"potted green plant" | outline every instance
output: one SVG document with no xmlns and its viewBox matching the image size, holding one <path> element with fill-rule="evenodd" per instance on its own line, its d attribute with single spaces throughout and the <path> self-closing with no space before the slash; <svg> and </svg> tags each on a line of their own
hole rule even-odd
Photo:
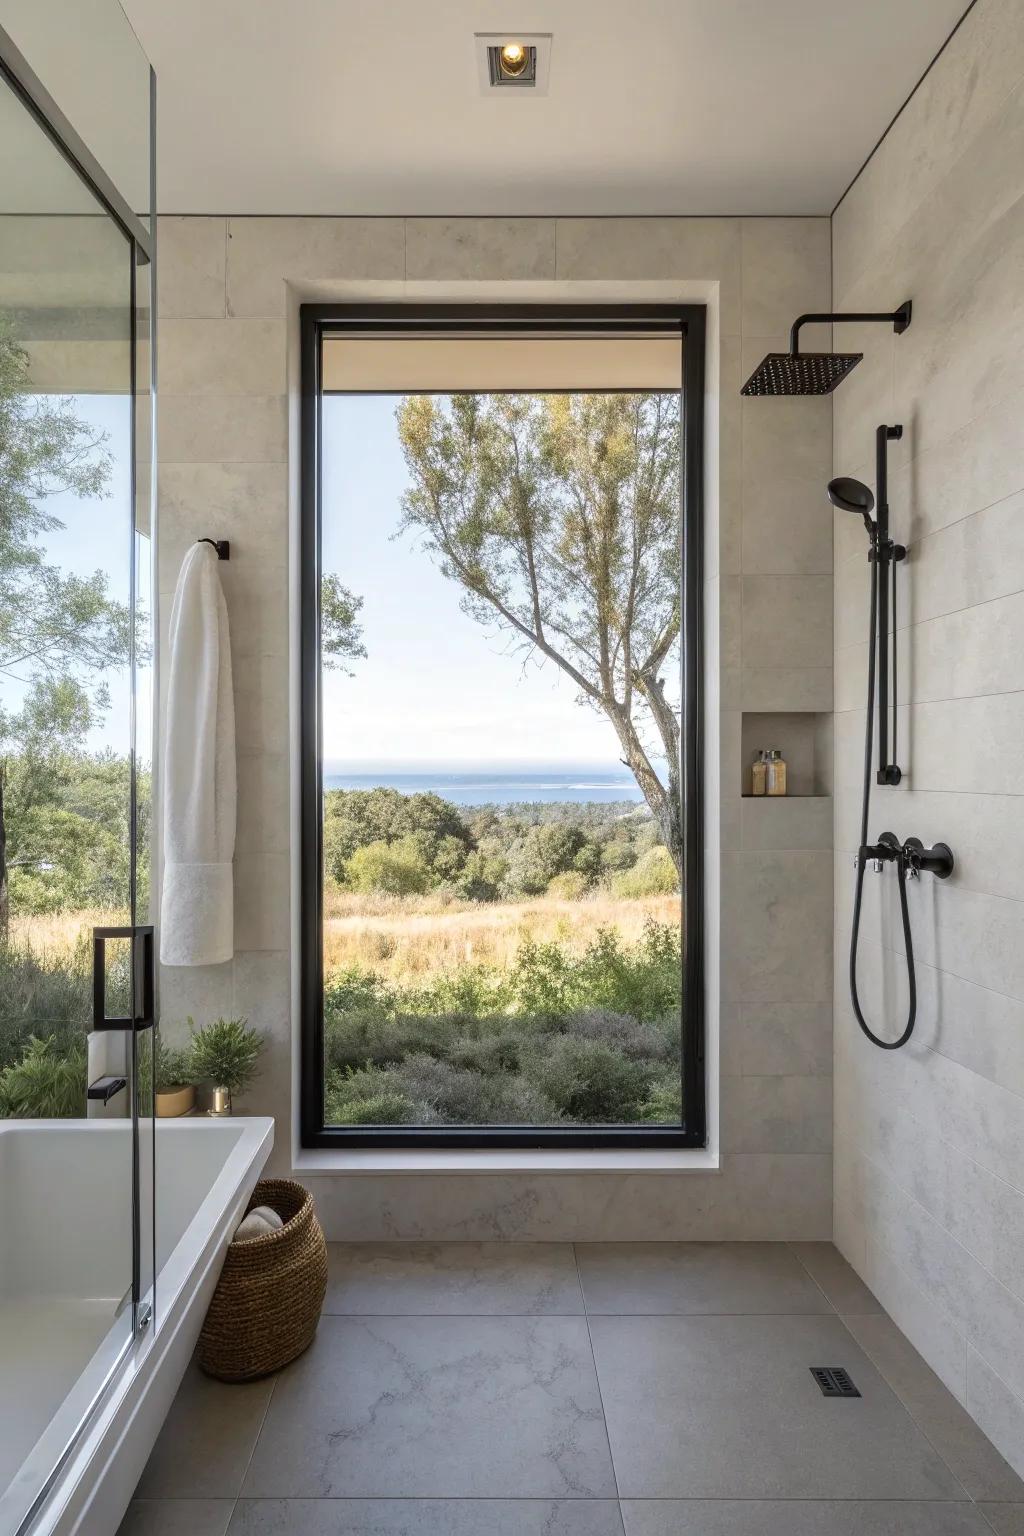
<svg viewBox="0 0 1024 1536">
<path fill-rule="evenodd" d="M 263 1045 L 263 1034 L 249 1026 L 246 1019 L 219 1018 L 198 1030 L 189 1019 L 192 1032 L 189 1060 L 194 1080 L 210 1082 L 213 1090 L 211 1113 L 217 1116 L 232 1114 L 232 1095 L 244 1091 L 258 1074 L 257 1061 Z"/>
<path fill-rule="evenodd" d="M 158 1118 L 173 1118 L 190 1113 L 195 1106 L 195 1078 L 190 1059 L 191 1053 L 189 1048 L 174 1048 L 165 1046 L 161 1039 L 157 1048 L 155 1095 L 155 1113 Z"/>
</svg>

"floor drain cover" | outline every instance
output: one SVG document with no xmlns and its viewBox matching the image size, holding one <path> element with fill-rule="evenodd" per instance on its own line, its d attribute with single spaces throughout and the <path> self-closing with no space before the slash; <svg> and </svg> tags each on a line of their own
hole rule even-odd
<svg viewBox="0 0 1024 1536">
<path fill-rule="evenodd" d="M 843 1367 L 810 1367 L 811 1373 L 824 1396 L 851 1398 L 862 1396 L 847 1372 Z"/>
</svg>

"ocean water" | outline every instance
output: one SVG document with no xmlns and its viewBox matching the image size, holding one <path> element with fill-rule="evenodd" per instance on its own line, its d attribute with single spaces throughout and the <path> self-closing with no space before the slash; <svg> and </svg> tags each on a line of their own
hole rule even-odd
<svg viewBox="0 0 1024 1536">
<path fill-rule="evenodd" d="M 343 764 L 324 763 L 324 789 L 369 789 L 388 786 L 406 794 L 432 792 L 462 807 L 492 804 L 570 802 L 577 803 L 644 802 L 633 775 L 621 765 L 544 768 L 504 768 L 488 766 L 477 770 L 449 769 L 441 767 L 363 773 L 348 773 Z"/>
</svg>

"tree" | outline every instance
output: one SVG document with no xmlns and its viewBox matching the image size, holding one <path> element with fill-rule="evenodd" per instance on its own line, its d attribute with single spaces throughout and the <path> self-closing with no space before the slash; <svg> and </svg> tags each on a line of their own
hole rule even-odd
<svg viewBox="0 0 1024 1536">
<path fill-rule="evenodd" d="M 38 799 L 41 778 L 54 755 L 39 744 L 58 741 L 65 748 L 71 731 L 80 735 L 107 705 L 104 672 L 129 660 L 131 632 L 131 610 L 110 597 L 103 571 L 86 578 L 68 574 L 46 560 L 41 537 L 64 526 L 49 502 L 60 493 L 92 498 L 108 494 L 112 457 L 88 426 L 77 417 L 70 399 L 34 394 L 29 377 L 29 356 L 16 340 L 8 322 L 0 316 L 0 677 L 21 690 L 21 709 L 0 713 L 0 744 L 19 749 L 15 776 L 5 764 L 0 802 L 0 942 L 7 938 L 9 919 L 8 867 L 18 855 L 10 833 L 13 815 Z"/>
<path fill-rule="evenodd" d="M 397 412 L 399 434 L 412 484 L 403 499 L 403 528 L 417 530 L 444 572 L 464 588 L 463 609 L 480 622 L 502 629 L 536 658 L 553 662 L 574 681 L 582 701 L 605 714 L 616 732 L 622 755 L 651 809 L 681 878 L 683 862 L 683 827 L 679 777 L 680 737 L 675 689 L 680 631 L 679 425 L 678 396 L 670 393 L 416 396 L 404 398 Z"/>
<path fill-rule="evenodd" d="M 362 628 L 358 621 L 358 615 L 363 605 L 363 599 L 355 595 L 333 574 L 325 574 L 321 580 L 321 654 L 325 668 L 340 670 L 351 677 L 352 671 L 344 662 L 365 658 L 367 653 L 362 641 Z"/>
</svg>

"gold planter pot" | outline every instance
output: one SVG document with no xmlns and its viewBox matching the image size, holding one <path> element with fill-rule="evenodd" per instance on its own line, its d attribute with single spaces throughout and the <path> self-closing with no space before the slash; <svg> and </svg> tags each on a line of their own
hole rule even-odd
<svg viewBox="0 0 1024 1536">
<path fill-rule="evenodd" d="M 172 1118 L 187 1114 L 195 1107 L 195 1087 L 191 1085 L 184 1085 L 156 1091 L 155 1100 L 155 1113 L 158 1118 Z"/>
<path fill-rule="evenodd" d="M 230 1089 L 223 1087 L 214 1087 L 212 1091 L 209 1114 L 214 1117 L 227 1117 L 232 1115 L 232 1102 Z"/>
</svg>

